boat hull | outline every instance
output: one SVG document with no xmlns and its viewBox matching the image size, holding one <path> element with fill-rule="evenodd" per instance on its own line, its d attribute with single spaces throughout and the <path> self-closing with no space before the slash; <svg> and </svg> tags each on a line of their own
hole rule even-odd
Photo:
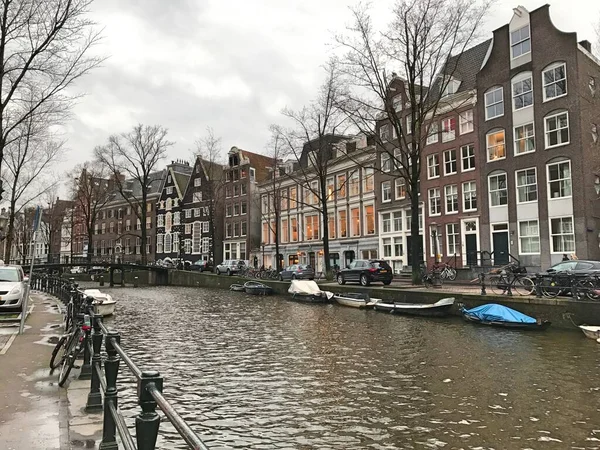
<svg viewBox="0 0 600 450">
<path fill-rule="evenodd" d="M 396 314 L 430 317 L 443 317 L 449 315 L 453 304 L 435 306 L 435 303 L 428 307 L 412 308 L 408 305 L 401 305 L 393 303 L 377 303 L 373 306 L 376 310 Z"/>
<path fill-rule="evenodd" d="M 308 303 L 329 303 L 330 301 L 326 296 L 318 295 L 310 295 L 296 294 L 292 294 L 291 300 L 298 301 Z"/>
<path fill-rule="evenodd" d="M 98 304 L 100 303 L 94 304 L 94 310 L 95 314 L 98 314 L 103 316 L 104 317 L 111 316 L 114 314 L 115 310 L 116 302 L 105 302 L 101 304 Z"/>
<path fill-rule="evenodd" d="M 273 290 L 269 287 L 267 286 L 259 287 L 253 286 L 251 287 L 245 287 L 245 291 L 247 294 L 254 295 L 268 295 L 272 294 Z"/>
<path fill-rule="evenodd" d="M 594 326 L 587 326 L 583 325 L 579 327 L 583 332 L 585 336 L 591 339 L 596 339 L 594 340 L 600 339 L 600 327 Z"/>
<path fill-rule="evenodd" d="M 232 284 L 230 287 L 231 292 L 232 291 L 239 292 L 245 292 L 245 288 L 244 285 L 236 284 Z"/>
<path fill-rule="evenodd" d="M 551 321 L 542 321 L 538 323 L 507 322 L 499 321 L 484 321 L 477 318 L 464 313 L 462 313 L 464 319 L 469 322 L 484 325 L 508 329 L 517 330 L 536 330 L 541 331 L 547 329 L 551 325 Z"/>
<path fill-rule="evenodd" d="M 362 309 L 366 309 L 373 308 L 377 302 L 372 300 L 358 298 L 354 298 L 334 295 L 336 296 L 333 297 L 337 303 L 343 306 L 352 307 Z"/>
</svg>

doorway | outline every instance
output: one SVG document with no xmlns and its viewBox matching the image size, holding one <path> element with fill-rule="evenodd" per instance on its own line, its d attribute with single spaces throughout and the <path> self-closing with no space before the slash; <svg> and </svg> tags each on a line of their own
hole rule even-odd
<svg viewBox="0 0 600 450">
<path fill-rule="evenodd" d="M 465 237 L 466 264 L 469 266 L 477 266 L 477 250 L 478 252 L 477 243 L 477 235 L 473 234 L 466 234 Z"/>
<path fill-rule="evenodd" d="M 509 241 L 508 224 L 504 223 L 505 224 L 492 224 L 492 237 L 493 253 L 494 265 L 504 265 L 508 264 L 509 260 Z"/>
<path fill-rule="evenodd" d="M 352 260 L 353 262 L 355 258 L 355 252 L 352 250 L 348 250 L 350 251 L 345 251 L 344 254 L 345 260 L 344 267 L 346 267 L 351 264 Z"/>
</svg>

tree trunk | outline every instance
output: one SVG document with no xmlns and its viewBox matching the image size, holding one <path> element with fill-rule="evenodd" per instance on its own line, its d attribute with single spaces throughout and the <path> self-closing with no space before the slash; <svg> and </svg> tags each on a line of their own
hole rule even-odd
<svg viewBox="0 0 600 450">
<path fill-rule="evenodd" d="M 144 184 L 142 190 L 142 201 L 141 210 L 139 215 L 140 219 L 141 235 L 141 247 L 140 245 L 141 262 L 142 266 L 147 264 L 147 255 L 146 251 L 147 241 L 147 230 L 145 225 L 147 214 L 147 194 L 145 186 L 149 184 L 147 180 L 144 180 Z"/>
<path fill-rule="evenodd" d="M 88 241 L 87 258 L 87 264 L 91 264 L 94 246 L 93 248 L 93 228 L 89 226 L 87 235 Z"/>
<path fill-rule="evenodd" d="M 14 209 L 12 209 L 12 203 L 11 206 L 11 213 L 9 217 L 7 232 L 5 246 L 5 251 L 4 260 L 6 264 L 10 264 L 10 260 L 11 256 L 13 240 L 15 228 L 14 226 L 15 222 L 15 217 L 14 212 L 13 214 Z"/>
<path fill-rule="evenodd" d="M 421 284 L 421 275 L 420 268 L 422 255 L 421 254 L 421 239 L 419 227 L 419 208 L 418 185 L 418 178 L 412 178 L 411 183 L 411 246 L 410 250 L 412 259 L 412 280 L 413 284 Z"/>
<path fill-rule="evenodd" d="M 330 261 L 329 238 L 328 225 L 328 208 L 327 201 L 328 197 L 326 187 L 326 177 L 323 177 L 320 181 L 320 186 L 322 205 L 322 218 L 323 224 L 322 228 L 323 232 L 323 253 L 325 270 L 324 271 L 326 276 L 328 276 L 330 272 L 331 268 Z"/>
<path fill-rule="evenodd" d="M 279 251 L 280 243 L 280 236 L 279 234 L 280 228 L 279 224 L 280 220 L 280 214 L 279 209 L 276 205 L 275 210 L 275 230 L 274 228 L 275 236 L 275 249 L 276 265 L 276 269 L 278 273 L 282 270 L 279 257 L 280 249 Z"/>
</svg>

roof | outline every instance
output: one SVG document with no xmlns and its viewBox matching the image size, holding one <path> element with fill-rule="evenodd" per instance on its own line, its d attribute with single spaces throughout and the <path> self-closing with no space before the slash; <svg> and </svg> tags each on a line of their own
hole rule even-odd
<svg viewBox="0 0 600 450">
<path fill-rule="evenodd" d="M 166 174 L 166 169 L 154 172 L 149 175 L 149 189 L 147 193 L 147 196 L 158 194 L 162 191 L 163 184 Z M 142 193 L 141 185 L 138 180 L 128 179 L 123 182 L 123 190 L 131 192 L 130 198 L 131 196 L 141 201 Z M 115 191 L 112 198 L 108 203 L 120 202 L 125 200 L 119 191 Z"/>
<path fill-rule="evenodd" d="M 191 168 L 190 167 L 190 172 L 186 173 L 178 172 L 174 170 L 172 170 L 173 178 L 174 182 L 176 185 L 179 193 L 181 193 L 181 198 L 185 192 L 188 183 L 191 176 Z"/>
</svg>

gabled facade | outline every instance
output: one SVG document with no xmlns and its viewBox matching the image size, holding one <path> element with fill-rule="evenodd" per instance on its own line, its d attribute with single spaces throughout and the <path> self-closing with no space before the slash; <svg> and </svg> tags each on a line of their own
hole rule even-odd
<svg viewBox="0 0 600 450">
<path fill-rule="evenodd" d="M 599 163 L 598 125 L 600 121 L 600 93 L 597 88 L 600 78 L 600 63 L 591 53 L 591 46 L 586 40 L 578 43 L 576 33 L 565 33 L 555 28 L 550 17 L 549 6 L 545 5 L 531 12 L 522 7 L 516 8 L 510 23 L 494 31 L 493 42 L 489 54 L 477 76 L 477 95 L 480 153 L 483 164 L 481 183 L 486 194 L 481 197 L 481 246 L 491 250 L 493 263 L 503 264 L 513 256 L 529 267 L 544 268 L 561 260 L 564 254 L 575 254 L 580 258 L 598 259 L 599 255 L 598 202 L 594 184 Z"/>
<path fill-rule="evenodd" d="M 183 200 L 192 170 L 188 163 L 184 161 L 173 161 L 166 167 L 166 174 L 160 194 L 156 203 L 155 213 L 156 231 L 156 260 L 161 260 L 167 257 L 172 258 L 178 258 L 183 257 L 184 251 L 184 242 L 182 237 L 184 230 L 183 218 L 184 210 Z"/>
<path fill-rule="evenodd" d="M 184 212 L 182 220 L 184 225 L 183 233 L 184 249 L 184 258 L 192 262 L 203 260 L 220 263 L 223 259 L 224 205 L 224 193 L 225 171 L 222 165 L 205 160 L 198 155 L 195 162 L 183 199 Z"/>
</svg>

